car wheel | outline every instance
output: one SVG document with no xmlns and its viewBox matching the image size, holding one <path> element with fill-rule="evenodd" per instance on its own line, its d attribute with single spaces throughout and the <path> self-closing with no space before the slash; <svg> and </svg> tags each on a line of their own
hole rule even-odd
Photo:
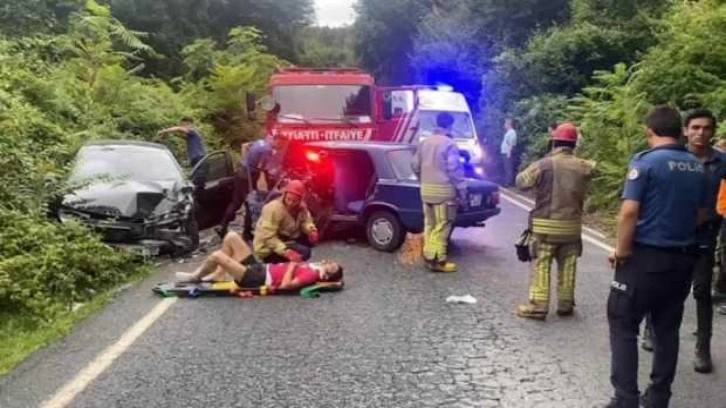
<svg viewBox="0 0 726 408">
<path fill-rule="evenodd" d="M 405 231 L 398 217 L 390 212 L 386 211 L 378 211 L 369 216 L 366 223 L 366 232 L 368 241 L 374 249 L 384 252 L 392 252 L 399 248 L 403 243 L 405 236 Z"/>
</svg>

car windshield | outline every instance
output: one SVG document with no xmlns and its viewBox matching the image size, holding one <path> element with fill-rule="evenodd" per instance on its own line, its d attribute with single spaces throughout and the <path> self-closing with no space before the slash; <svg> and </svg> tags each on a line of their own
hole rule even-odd
<svg viewBox="0 0 726 408">
<path fill-rule="evenodd" d="M 390 162 L 398 180 L 419 180 L 411 167 L 411 165 L 413 158 L 413 151 L 409 149 L 401 149 L 399 150 L 393 150 L 387 153 Z"/>
<path fill-rule="evenodd" d="M 148 181 L 175 180 L 182 178 L 181 170 L 171 155 L 164 150 L 153 148 L 142 148 L 134 146 L 91 146 L 82 148 L 76 157 L 75 165 L 70 178 L 74 180 L 81 180 L 100 177 L 125 178 Z"/>
<path fill-rule="evenodd" d="M 371 123 L 371 91 L 369 86 L 349 85 L 287 85 L 274 88 L 274 99 L 279 106 L 278 121 L 282 123 L 311 122 L 338 122 Z"/>
<path fill-rule="evenodd" d="M 454 118 L 453 131 L 453 136 L 457 139 L 471 139 L 475 138 L 475 134 L 470 114 L 466 112 L 447 112 Z M 420 138 L 424 138 L 432 134 L 437 127 L 436 122 L 437 115 L 442 112 L 438 111 L 419 111 L 420 125 Z"/>
</svg>

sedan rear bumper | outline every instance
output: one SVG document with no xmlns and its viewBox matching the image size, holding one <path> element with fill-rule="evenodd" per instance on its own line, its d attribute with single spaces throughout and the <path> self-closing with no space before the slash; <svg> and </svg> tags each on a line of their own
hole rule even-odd
<svg viewBox="0 0 726 408">
<path fill-rule="evenodd" d="M 462 212 L 458 213 L 455 223 L 455 227 L 466 227 L 481 226 L 480 224 L 492 217 L 498 215 L 501 211 L 501 207 L 497 207 L 493 208 L 489 208 L 473 211 Z"/>
</svg>

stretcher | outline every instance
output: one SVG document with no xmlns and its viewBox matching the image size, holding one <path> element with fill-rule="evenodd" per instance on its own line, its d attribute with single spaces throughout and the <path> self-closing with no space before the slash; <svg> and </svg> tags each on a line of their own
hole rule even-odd
<svg viewBox="0 0 726 408">
<path fill-rule="evenodd" d="M 176 297 L 193 298 L 209 296 L 235 296 L 244 298 L 258 296 L 281 295 L 299 294 L 301 296 L 307 298 L 314 298 L 319 297 L 322 292 L 331 292 L 343 290 L 344 286 L 343 281 L 335 282 L 319 282 L 315 284 L 301 289 L 293 290 L 276 290 L 272 287 L 262 286 L 251 288 L 244 288 L 240 287 L 233 281 L 210 281 L 208 282 L 201 282 L 187 283 L 175 282 L 159 283 L 152 288 L 153 292 L 164 297 Z"/>
</svg>

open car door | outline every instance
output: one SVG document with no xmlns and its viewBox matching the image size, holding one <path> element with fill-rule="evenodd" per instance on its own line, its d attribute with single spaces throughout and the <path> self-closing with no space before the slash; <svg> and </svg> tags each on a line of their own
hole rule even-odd
<svg viewBox="0 0 726 408">
<path fill-rule="evenodd" d="M 205 156 L 193 169 L 191 178 L 195 186 L 196 218 L 200 230 L 210 228 L 221 223 L 225 210 L 232 200 L 234 192 L 235 174 L 231 156 L 228 151 L 218 151 Z"/>
</svg>

